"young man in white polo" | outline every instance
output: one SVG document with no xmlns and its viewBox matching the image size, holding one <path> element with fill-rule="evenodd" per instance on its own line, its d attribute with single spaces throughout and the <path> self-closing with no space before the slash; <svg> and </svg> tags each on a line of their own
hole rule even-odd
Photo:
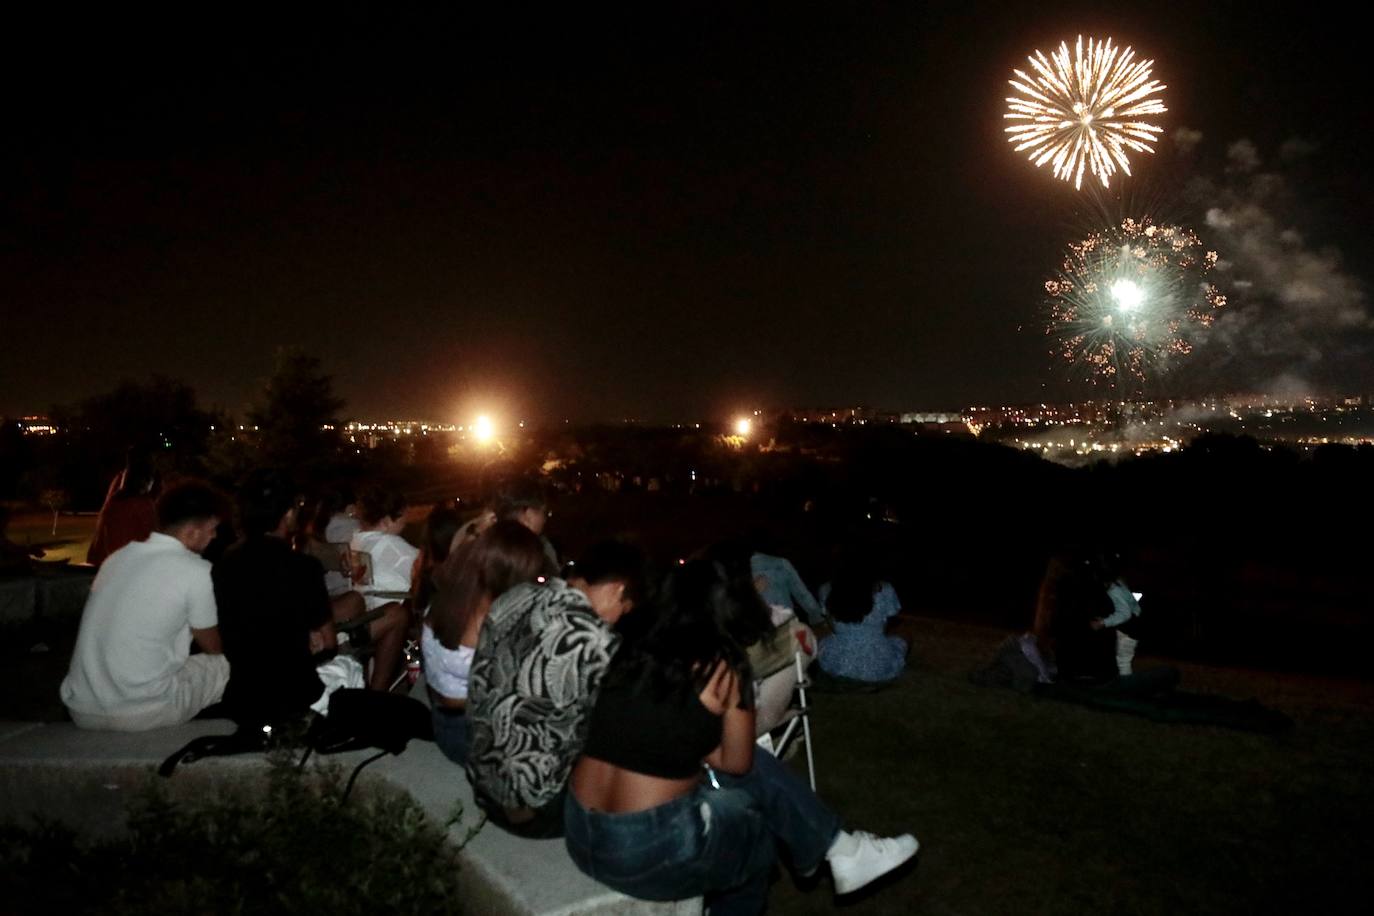
<svg viewBox="0 0 1374 916">
<path fill-rule="evenodd" d="M 69 670 L 59 692 L 77 726 L 91 729 L 139 731 L 181 724 L 221 698 L 229 678 L 229 664 L 222 654 L 210 564 L 199 555 L 211 542 L 227 511 L 222 495 L 203 482 L 187 481 L 166 490 L 157 502 L 159 529 L 146 540 L 130 543 L 111 554 L 100 567 L 84 610 Z M 189 654 L 192 640 L 203 650 L 198 655 Z"/>
</svg>

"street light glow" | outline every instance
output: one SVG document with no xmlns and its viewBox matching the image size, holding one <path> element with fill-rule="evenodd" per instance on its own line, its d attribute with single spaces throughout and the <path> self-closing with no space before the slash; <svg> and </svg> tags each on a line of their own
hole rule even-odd
<svg viewBox="0 0 1374 916">
<path fill-rule="evenodd" d="M 735 424 L 735 434 L 742 437 L 747 437 L 750 433 L 752 424 L 748 418 L 739 418 Z"/>
<path fill-rule="evenodd" d="M 495 434 L 495 429 L 493 421 L 487 415 L 479 415 L 472 426 L 472 432 L 477 441 L 484 443 L 491 441 Z"/>
</svg>

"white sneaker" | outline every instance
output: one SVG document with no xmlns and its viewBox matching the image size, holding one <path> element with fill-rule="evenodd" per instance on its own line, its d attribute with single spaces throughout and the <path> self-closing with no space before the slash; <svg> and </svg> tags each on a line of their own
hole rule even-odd
<svg viewBox="0 0 1374 916">
<path fill-rule="evenodd" d="M 891 838 L 881 838 L 864 831 L 842 832 L 827 855 L 834 883 L 835 893 L 841 895 L 854 892 L 906 862 L 916 854 L 920 844 L 913 835 L 907 834 Z"/>
</svg>

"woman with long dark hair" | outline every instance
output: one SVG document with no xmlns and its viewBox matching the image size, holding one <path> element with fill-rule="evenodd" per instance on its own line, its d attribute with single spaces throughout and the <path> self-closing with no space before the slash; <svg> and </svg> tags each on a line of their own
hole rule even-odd
<svg viewBox="0 0 1374 916">
<path fill-rule="evenodd" d="M 497 522 L 476 539 L 465 543 L 449 554 L 437 574 L 438 586 L 422 629 L 421 644 L 424 671 L 430 695 L 436 743 L 451 760 L 466 764 L 468 745 L 468 726 L 465 718 L 469 674 L 480 629 L 493 600 L 520 583 L 531 582 L 548 571 L 541 540 L 519 522 Z"/>
<path fill-rule="evenodd" d="M 655 616 L 643 635 L 622 646 L 603 682 L 581 758 L 573 770 L 564 810 L 566 841 L 572 860 L 587 874 L 620 891 L 647 900 L 676 900 L 705 894 L 713 914 L 761 912 L 778 841 L 788 847 L 794 867 L 804 873 L 829 860 L 838 893 L 852 891 L 912 857 L 918 844 L 911 836 L 888 840 L 841 830 L 838 818 L 772 756 L 756 748 L 751 674 L 745 650 L 772 628 L 768 611 L 753 587 L 746 556 L 741 563 L 706 558 L 690 560 L 666 582 L 658 606 L 645 610 Z"/>
<path fill-rule="evenodd" d="M 834 580 L 822 586 L 819 593 L 820 602 L 833 621 L 833 633 L 819 640 L 818 664 L 828 675 L 872 683 L 889 681 L 898 677 L 904 669 L 909 646 L 903 638 L 885 633 L 888 624 L 901 610 L 899 599 L 891 584 L 882 580 L 866 552 L 855 550 L 844 556 Z"/>
</svg>

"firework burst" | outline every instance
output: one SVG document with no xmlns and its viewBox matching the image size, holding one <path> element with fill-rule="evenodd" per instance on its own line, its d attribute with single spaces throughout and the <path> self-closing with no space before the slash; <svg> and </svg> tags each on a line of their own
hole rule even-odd
<svg viewBox="0 0 1374 916">
<path fill-rule="evenodd" d="M 1127 151 L 1153 153 L 1153 144 L 1164 129 L 1143 119 L 1167 111 L 1161 100 L 1153 97 L 1166 87 L 1150 77 L 1153 60 L 1135 60 L 1132 48 L 1118 49 L 1109 39 L 1097 42 L 1079 37 L 1072 51 L 1065 41 L 1049 58 L 1037 50 L 1028 60 L 1034 76 L 1018 69 L 1009 84 L 1020 94 L 1006 99 L 1009 108 L 1003 118 L 1019 122 L 1005 129 L 1017 152 L 1025 152 L 1037 167 L 1051 162 L 1055 176 L 1080 187 L 1085 170 L 1098 178 L 1105 188 L 1118 168 L 1130 176 Z"/>
<path fill-rule="evenodd" d="M 1124 219 L 1118 228 L 1093 234 L 1069 246 L 1057 276 L 1044 284 L 1048 297 L 1048 334 L 1055 340 L 1052 355 L 1086 369 L 1095 381 L 1122 384 L 1124 379 L 1140 384 L 1150 371 L 1164 371 L 1191 352 L 1197 335 L 1212 325 L 1227 299 L 1208 278 L 1217 263 L 1217 252 L 1207 250 L 1195 232 L 1185 227 L 1156 225 L 1150 220 Z"/>
</svg>

